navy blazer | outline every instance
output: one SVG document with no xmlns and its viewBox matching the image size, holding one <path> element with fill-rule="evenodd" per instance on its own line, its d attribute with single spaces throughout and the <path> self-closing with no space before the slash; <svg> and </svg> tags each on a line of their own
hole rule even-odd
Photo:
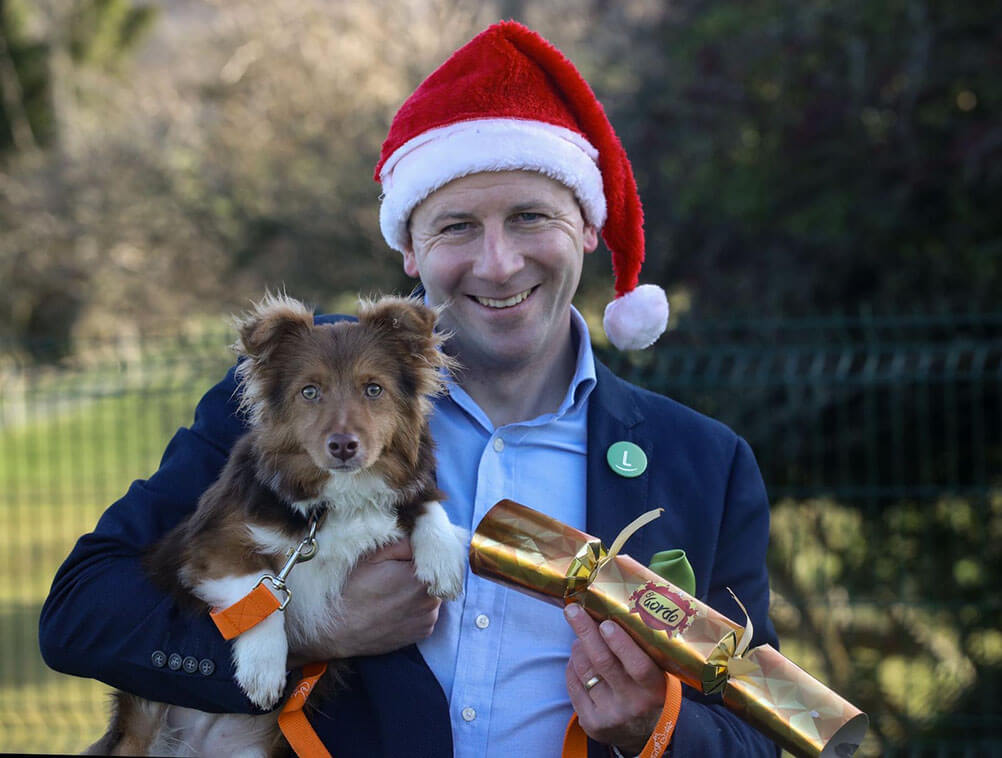
<svg viewBox="0 0 1002 758">
<path fill-rule="evenodd" d="M 56 576 L 40 617 L 40 645 L 45 662 L 57 671 L 96 679 L 146 698 L 216 712 L 257 712 L 235 683 L 230 644 L 222 639 L 211 620 L 182 613 L 146 576 L 140 564 L 143 551 L 193 510 L 201 494 L 218 475 L 235 440 L 245 429 L 238 411 L 233 369 L 199 401 L 192 426 L 178 430 L 166 449 L 159 470 L 149 479 L 134 482 L 125 496 L 106 510 L 92 533 L 82 536 Z M 671 400 L 627 384 L 598 363 L 596 385 L 589 402 L 588 437 L 587 530 L 609 544 L 623 526 L 645 510 L 664 506 L 666 514 L 632 537 L 625 550 L 644 563 L 659 549 L 683 547 L 693 565 L 699 597 L 735 620 L 744 620 L 724 587 L 732 588 L 748 609 L 756 630 L 754 644 L 778 644 L 768 616 L 768 581 L 765 562 L 770 517 L 764 486 L 749 446 L 726 427 Z M 453 753 L 446 696 L 415 645 L 389 654 L 352 659 L 348 687 L 316 705 L 310 721 L 335 758 L 378 757 L 445 758 Z M 779 750 L 718 703 L 687 688 L 670 752 L 672 756 L 776 756 Z M 644 474 L 631 480 L 614 474 L 605 461 L 608 446 L 624 439 L 643 448 L 650 464 Z M 593 743 L 588 754 L 608 756 L 608 749 Z"/>
</svg>

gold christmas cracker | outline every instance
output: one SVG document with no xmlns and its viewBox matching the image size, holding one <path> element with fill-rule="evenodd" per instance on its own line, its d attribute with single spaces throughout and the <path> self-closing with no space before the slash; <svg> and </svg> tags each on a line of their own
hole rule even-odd
<svg viewBox="0 0 1002 758">
<path fill-rule="evenodd" d="M 753 631 L 750 620 L 743 627 L 665 580 L 628 556 L 617 554 L 629 535 L 659 514 L 651 511 L 626 527 L 608 551 L 598 539 L 511 500 L 501 500 L 486 514 L 473 535 L 470 551 L 470 567 L 477 574 L 559 606 L 577 601 L 595 620 L 614 619 L 666 671 L 705 694 L 720 693 L 726 707 L 793 755 L 809 758 L 847 758 L 855 753 L 868 727 L 868 716 L 766 644 L 749 649 Z"/>
</svg>

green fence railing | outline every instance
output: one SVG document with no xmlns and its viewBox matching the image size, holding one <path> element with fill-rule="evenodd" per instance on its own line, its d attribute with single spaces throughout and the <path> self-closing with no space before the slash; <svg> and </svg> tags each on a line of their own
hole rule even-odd
<svg viewBox="0 0 1002 758">
<path fill-rule="evenodd" d="M 997 582 L 1002 573 L 1002 314 L 985 315 L 735 322 L 685 325 L 667 333 L 656 350 L 639 354 L 606 354 L 610 366 L 633 381 L 669 395 L 729 424 L 749 441 L 759 461 L 774 505 L 770 559 L 774 617 L 785 652 L 871 714 L 872 730 L 862 753 L 877 755 L 1002 755 L 1002 595 Z"/>
<path fill-rule="evenodd" d="M 758 457 L 773 503 L 770 558 L 774 617 L 785 653 L 870 714 L 871 731 L 860 755 L 939 756 L 1002 756 L 1002 477 L 1002 313 L 964 316 L 735 321 L 674 326 L 655 349 L 636 354 L 599 353 L 620 374 L 722 420 L 749 440 Z M 197 398 L 226 371 L 232 359 L 225 347 L 233 338 L 223 329 L 77 345 L 55 366 L 28 365 L 15 350 L 0 348 L 0 738 L 0 752 L 77 752 L 100 733 L 105 721 L 106 687 L 47 671 L 37 652 L 37 616 L 53 574 L 79 535 L 91 529 L 104 508 L 123 493 L 131 481 L 153 472 L 166 442 L 177 427 L 188 423 Z"/>
</svg>

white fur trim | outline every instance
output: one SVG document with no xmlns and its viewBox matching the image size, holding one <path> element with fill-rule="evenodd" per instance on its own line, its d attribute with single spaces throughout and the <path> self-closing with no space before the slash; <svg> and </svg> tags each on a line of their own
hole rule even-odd
<svg viewBox="0 0 1002 758">
<path fill-rule="evenodd" d="M 612 344 L 620 350 L 632 350 L 643 349 L 653 344 L 666 329 L 669 315 L 669 307 L 666 294 L 663 289 L 655 285 L 645 284 L 607 304 L 603 319 L 603 327 Z"/>
<path fill-rule="evenodd" d="M 606 203 L 601 174 L 597 166 L 598 152 L 584 137 L 568 129 L 547 123 L 516 119 L 475 119 L 429 130 L 408 141 L 391 155 L 380 172 L 383 194 L 380 210 L 380 225 L 384 238 L 392 248 L 401 252 L 409 243 L 408 223 L 412 210 L 431 193 L 453 180 L 471 174 L 488 171 L 528 170 L 543 173 L 570 188 L 581 204 L 586 220 L 600 230 L 606 219 Z"/>
</svg>

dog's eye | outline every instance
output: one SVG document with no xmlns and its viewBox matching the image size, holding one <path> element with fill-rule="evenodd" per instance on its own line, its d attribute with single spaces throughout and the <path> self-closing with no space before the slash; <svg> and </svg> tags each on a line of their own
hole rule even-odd
<svg viewBox="0 0 1002 758">
<path fill-rule="evenodd" d="M 319 395 L 319 389 L 314 385 L 308 385 L 302 388 L 301 393 L 304 398 L 308 400 L 312 400 L 316 399 Z"/>
<path fill-rule="evenodd" d="M 375 398 L 380 396 L 383 392 L 383 388 L 379 385 L 375 383 L 367 383 L 364 389 L 365 396 L 369 398 Z"/>
</svg>

